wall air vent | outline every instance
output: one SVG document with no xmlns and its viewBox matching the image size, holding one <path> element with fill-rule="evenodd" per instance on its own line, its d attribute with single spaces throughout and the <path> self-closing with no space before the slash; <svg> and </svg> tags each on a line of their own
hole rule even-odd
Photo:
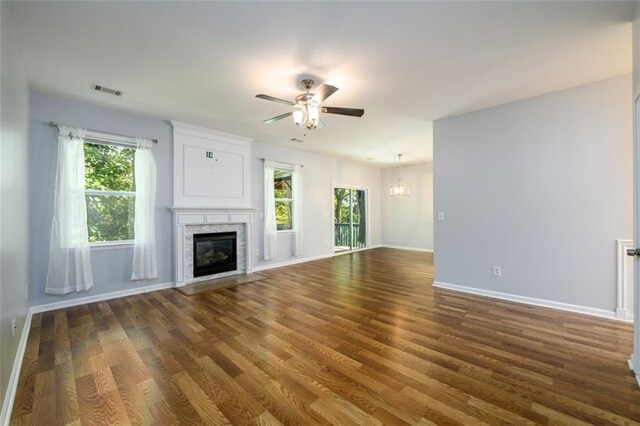
<svg viewBox="0 0 640 426">
<path fill-rule="evenodd" d="M 303 141 L 303 140 L 296 138 L 291 138 L 290 141 L 298 143 L 302 143 Z"/>
<path fill-rule="evenodd" d="M 112 89 L 101 85 L 93 84 L 92 87 L 93 90 L 109 94 L 116 96 L 122 96 L 123 92 L 119 90 Z"/>
</svg>

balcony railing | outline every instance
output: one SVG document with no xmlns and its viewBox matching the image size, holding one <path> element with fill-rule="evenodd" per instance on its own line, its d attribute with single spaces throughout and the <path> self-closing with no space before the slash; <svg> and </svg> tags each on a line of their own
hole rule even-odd
<svg viewBox="0 0 640 426">
<path fill-rule="evenodd" d="M 348 249 L 350 248 L 357 249 L 366 247 L 366 243 L 359 241 L 360 233 L 360 224 L 338 223 L 334 223 L 335 228 L 334 239 L 334 244 L 337 249 Z M 352 244 L 351 233 L 351 229 L 353 229 L 353 246 Z"/>
</svg>

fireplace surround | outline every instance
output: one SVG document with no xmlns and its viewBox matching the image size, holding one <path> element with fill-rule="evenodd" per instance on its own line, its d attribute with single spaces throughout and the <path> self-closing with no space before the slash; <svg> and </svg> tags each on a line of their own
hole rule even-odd
<svg viewBox="0 0 640 426">
<path fill-rule="evenodd" d="M 252 227 L 254 211 L 250 209 L 205 209 L 173 208 L 174 218 L 174 239 L 175 273 L 177 287 L 196 282 L 233 275 L 252 272 Z M 199 276 L 194 273 L 194 238 L 199 234 L 213 234 L 215 233 L 236 233 L 236 266 L 232 271 L 230 267 L 225 272 L 214 272 Z"/>
</svg>

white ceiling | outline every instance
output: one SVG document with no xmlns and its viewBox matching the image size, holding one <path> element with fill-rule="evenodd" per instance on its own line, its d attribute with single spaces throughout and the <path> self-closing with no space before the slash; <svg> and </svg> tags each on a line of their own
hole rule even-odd
<svg viewBox="0 0 640 426">
<path fill-rule="evenodd" d="M 35 89 L 208 127 L 268 142 L 384 166 L 395 164 L 398 153 L 404 153 L 403 163 L 426 161 L 432 158 L 432 120 L 631 72 L 631 17 L 635 2 L 262 2 L 18 2 L 13 5 L 20 27 L 30 85 Z M 324 114 L 325 128 L 304 132 L 287 119 L 267 126 L 261 120 L 289 111 L 287 106 L 254 98 L 259 92 L 291 100 L 301 91 L 298 82 L 307 75 L 340 88 L 325 104 L 366 109 L 363 119 Z M 89 90 L 92 82 L 125 91 L 122 99 Z M 303 139 L 303 144 L 289 141 L 292 137 Z"/>
</svg>

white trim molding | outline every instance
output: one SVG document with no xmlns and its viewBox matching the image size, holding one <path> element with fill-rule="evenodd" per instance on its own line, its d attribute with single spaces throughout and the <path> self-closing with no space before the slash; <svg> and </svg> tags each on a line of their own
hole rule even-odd
<svg viewBox="0 0 640 426">
<path fill-rule="evenodd" d="M 297 259 L 290 260 L 282 262 L 273 263 L 269 263 L 257 266 L 248 271 L 248 273 L 261 271 L 283 267 L 297 264 L 310 262 L 323 259 L 334 257 L 334 253 L 325 254 Z"/>
<path fill-rule="evenodd" d="M 379 244 L 374 246 L 359 249 L 335 253 L 331 253 L 308 257 L 296 259 L 280 262 L 263 264 L 255 267 L 247 272 L 248 273 L 257 272 L 272 269 L 293 265 L 297 264 L 310 262 L 329 258 L 334 257 L 366 251 L 382 247 Z"/>
<path fill-rule="evenodd" d="M 2 407 L 2 411 L 0 415 L 0 424 L 8 426 L 16 394 L 19 377 L 30 329 L 31 325 L 32 313 L 30 309 L 26 316 L 16 354 L 10 376 Z"/>
<path fill-rule="evenodd" d="M 633 359 L 633 355 L 632 353 L 630 357 L 627 361 L 628 366 L 631 372 L 634 376 L 635 377 L 638 384 L 640 387 L 640 375 L 638 375 L 634 369 Z"/>
<path fill-rule="evenodd" d="M 112 299 L 156 291 L 175 287 L 175 282 L 168 282 L 118 291 L 83 297 L 76 298 L 62 301 L 32 306 L 30 309 L 31 314 L 46 312 L 90 303 L 99 302 Z"/>
<path fill-rule="evenodd" d="M 604 318 L 625 321 L 618 318 L 615 312 L 602 309 L 572 304 L 511 294 L 447 283 L 444 282 L 434 281 L 433 286 L 437 288 L 488 297 L 503 300 L 531 305 L 577 313 Z"/>
<path fill-rule="evenodd" d="M 633 288 L 634 284 L 633 269 L 633 264 L 634 258 L 627 256 L 627 249 L 633 249 L 634 245 L 633 240 L 623 239 L 616 239 L 616 287 L 617 299 L 616 314 L 617 318 L 624 320 L 633 321 L 634 310 L 633 307 Z"/>
<path fill-rule="evenodd" d="M 414 247 L 402 246 L 383 244 L 379 247 L 390 248 L 395 249 L 412 251 L 425 252 L 433 253 L 434 251 L 433 249 L 425 248 Z"/>
</svg>

